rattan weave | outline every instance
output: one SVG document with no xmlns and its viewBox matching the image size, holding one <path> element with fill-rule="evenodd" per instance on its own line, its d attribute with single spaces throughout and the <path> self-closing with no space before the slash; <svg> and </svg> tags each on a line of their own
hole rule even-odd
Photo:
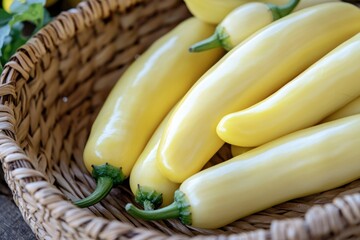
<svg viewBox="0 0 360 240">
<path fill-rule="evenodd" d="M 197 229 L 184 226 L 177 220 L 149 222 L 134 219 L 124 211 L 124 205 L 133 199 L 127 183 L 113 190 L 109 196 L 100 203 L 88 209 L 79 209 L 68 200 L 86 197 L 94 188 L 95 183 L 82 164 L 82 151 L 92 123 L 110 89 L 129 64 L 156 39 L 190 15 L 181 0 L 90 0 L 80 4 L 77 8 L 64 12 L 44 28 L 16 53 L 6 66 L 1 77 L 0 94 L 1 99 L 0 112 L 0 157 L 6 180 L 12 191 L 14 199 L 26 221 L 39 239 L 225 239 L 360 239 L 360 180 L 356 181 L 340 188 L 281 204 L 233 223 L 220 229 L 212 230 Z M 229 148 L 224 145 L 213 161 L 229 158 Z"/>
</svg>

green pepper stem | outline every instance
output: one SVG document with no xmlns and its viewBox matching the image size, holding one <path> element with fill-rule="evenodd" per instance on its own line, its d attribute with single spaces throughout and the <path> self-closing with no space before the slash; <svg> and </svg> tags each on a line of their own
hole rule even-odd
<svg viewBox="0 0 360 240">
<path fill-rule="evenodd" d="M 97 203 L 103 199 L 105 197 L 106 197 L 111 190 L 113 186 L 113 180 L 109 177 L 102 177 L 98 178 L 96 187 L 93 193 L 87 197 L 83 199 L 74 202 L 74 204 L 78 206 L 79 207 L 83 208 L 91 206 Z"/>
<path fill-rule="evenodd" d="M 157 208 L 161 205 L 163 201 L 162 195 L 163 194 L 159 193 L 152 188 L 151 187 L 141 186 L 138 183 L 138 188 L 135 194 L 135 201 L 139 204 L 144 207 L 145 210 L 153 210 Z"/>
<path fill-rule="evenodd" d="M 140 218 L 146 220 L 160 220 L 178 218 L 180 217 L 180 211 L 178 207 L 176 202 L 173 202 L 173 203 L 163 208 L 158 209 L 154 210 L 142 210 L 134 206 L 133 204 L 129 203 L 125 206 L 126 211 L 131 215 L 137 218 Z"/>
<path fill-rule="evenodd" d="M 99 166 L 93 166 L 92 176 L 96 179 L 96 188 L 92 194 L 85 198 L 80 200 L 74 201 L 74 204 L 82 208 L 89 207 L 97 203 L 107 196 L 113 187 L 119 185 L 124 181 L 125 177 L 121 169 L 115 167 L 107 163 Z"/>
<path fill-rule="evenodd" d="M 222 44 L 218 36 L 217 32 L 216 31 L 213 35 L 208 38 L 196 43 L 192 45 L 189 49 L 190 52 L 200 52 L 215 48 L 220 47 L 222 47 Z"/>
<path fill-rule="evenodd" d="M 296 7 L 300 1 L 301 0 L 289 0 L 289 2 L 283 5 L 280 5 L 280 6 L 269 3 L 267 3 L 267 5 L 272 13 L 274 21 L 279 19 L 290 14 Z"/>
<path fill-rule="evenodd" d="M 176 190 L 174 194 L 174 202 L 166 207 L 154 210 L 143 210 L 136 208 L 133 204 L 129 203 L 125 206 L 126 211 L 132 216 L 146 220 L 160 220 L 178 218 L 182 221 L 181 222 L 187 225 L 192 225 L 191 211 L 191 207 L 184 193 L 180 190 Z"/>
</svg>

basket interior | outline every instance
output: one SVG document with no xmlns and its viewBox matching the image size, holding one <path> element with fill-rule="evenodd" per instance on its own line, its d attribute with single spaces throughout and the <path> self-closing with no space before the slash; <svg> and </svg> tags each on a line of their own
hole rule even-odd
<svg viewBox="0 0 360 240">
<path fill-rule="evenodd" d="M 95 182 L 82 164 L 82 154 L 92 123 L 111 88 L 131 62 L 149 46 L 153 41 L 190 15 L 182 1 L 176 0 L 159 1 L 128 1 L 131 6 L 114 12 L 99 12 L 107 16 L 94 22 L 88 21 L 85 14 L 81 20 L 74 10 L 64 13 L 48 27 L 42 30 L 28 45 L 24 46 L 8 65 L 11 66 L 3 74 L 3 82 L 7 82 L 15 88 L 14 94 L 2 94 L 2 102 L 12 107 L 15 119 L 11 121 L 14 125 L 14 130 L 9 132 L 10 136 L 14 134 L 17 143 L 24 151 L 29 160 L 8 164 L 5 171 L 8 179 L 12 178 L 10 171 L 20 167 L 32 168 L 42 173 L 47 181 L 58 189 L 65 199 L 75 200 L 89 195 L 95 187 Z M 213 235 L 227 235 L 261 229 L 269 229 L 272 221 L 287 218 L 302 217 L 311 206 L 331 202 L 335 197 L 358 191 L 360 182 L 356 181 L 341 188 L 284 203 L 237 221 L 220 229 L 208 230 L 186 227 L 176 220 L 149 222 L 135 219 L 128 215 L 124 209 L 125 204 L 134 200 L 127 182 L 111 191 L 110 195 L 100 203 L 84 211 L 98 217 L 122 222 L 141 229 L 152 229 L 168 235 L 183 234 L 180 236 Z M 66 229 L 65 225 L 57 228 L 58 234 L 51 224 L 59 224 L 61 219 L 54 220 L 44 207 L 40 212 L 38 203 L 25 196 L 31 196 L 18 187 L 16 182 L 8 181 L 24 216 L 36 234 L 42 237 L 51 235 L 62 236 L 60 229 Z M 229 146 L 225 145 L 212 160 L 214 162 L 223 161 L 231 157 Z M 37 182 L 41 178 L 32 177 L 22 178 L 23 184 Z M 44 42 L 43 52 L 38 53 L 33 50 L 39 48 L 38 40 Z M 90 1 L 90 8 L 95 14 L 97 8 L 96 1 Z M 23 70 L 16 74 L 11 72 L 17 66 L 21 66 Z M 78 5 L 86 13 L 87 3 Z M 38 220 L 39 215 L 45 220 L 41 226 Z M 75 229 L 67 229 L 71 233 Z M 40 54 L 42 58 L 35 58 Z"/>
</svg>

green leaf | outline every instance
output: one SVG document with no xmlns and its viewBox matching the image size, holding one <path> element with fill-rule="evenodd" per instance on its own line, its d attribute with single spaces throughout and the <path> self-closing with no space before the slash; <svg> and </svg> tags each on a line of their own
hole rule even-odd
<svg viewBox="0 0 360 240">
<path fill-rule="evenodd" d="M 12 14 L 10 14 L 1 8 L 0 9 L 0 26 L 3 26 L 7 24 L 12 18 Z"/>
</svg>

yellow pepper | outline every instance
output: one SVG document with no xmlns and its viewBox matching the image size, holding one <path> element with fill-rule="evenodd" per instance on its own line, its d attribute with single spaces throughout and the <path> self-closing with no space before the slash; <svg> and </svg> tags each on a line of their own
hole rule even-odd
<svg viewBox="0 0 360 240">
<path fill-rule="evenodd" d="M 209 168 L 194 175 L 182 183 L 174 198 L 174 203 L 164 208 L 152 211 L 145 211 L 137 209 L 131 204 L 126 204 L 126 209 L 131 215 L 148 220 L 154 220 L 174 218 L 180 218 L 183 223 L 194 227 L 205 228 L 219 228 L 246 216 L 289 200 L 332 189 L 343 185 L 359 178 L 360 174 L 360 115 L 355 115 L 305 129 L 285 136 L 261 146 L 213 167 Z"/>
<path fill-rule="evenodd" d="M 229 114 L 223 117 L 219 123 L 217 128 L 217 132 L 221 139 L 231 144 L 239 146 L 252 147 L 258 146 L 292 132 L 314 125 L 333 112 L 339 109 L 360 95 L 360 68 L 352 63 L 360 62 L 360 34 L 358 34 L 336 48 L 297 77 L 266 99 L 255 105 L 247 109 Z"/>
<path fill-rule="evenodd" d="M 254 2 L 256 0 L 198 0 L 184 0 L 185 3 L 190 12 L 197 18 L 204 22 L 212 24 L 217 24 L 221 22 L 224 18 L 227 15 L 233 10 L 238 7 L 246 3 L 250 2 Z M 287 0 L 257 0 L 257 2 L 267 2 L 275 4 L 281 4 L 286 3 Z"/>
<path fill-rule="evenodd" d="M 156 161 L 157 152 L 162 134 L 169 118 L 173 111 L 173 109 L 161 123 L 151 138 L 133 167 L 129 179 L 130 187 L 135 197 L 135 201 L 139 204 L 146 210 L 152 210 L 157 208 L 160 206 L 167 206 L 173 201 L 174 193 L 179 187 L 178 183 L 171 182 L 169 179 L 162 175 L 157 166 Z M 211 167 L 224 161 L 229 159 L 230 157 L 225 148 L 219 151 L 203 168 L 204 169 Z"/>
<path fill-rule="evenodd" d="M 157 208 L 160 206 L 168 206 L 173 200 L 173 196 L 175 191 L 180 185 L 172 182 L 161 174 L 157 167 L 156 160 L 157 152 L 161 136 L 172 111 L 171 111 L 162 122 L 157 129 L 151 138 L 132 169 L 129 180 L 131 190 L 135 196 L 135 201 L 148 210 Z"/>
<path fill-rule="evenodd" d="M 161 139 L 158 154 L 158 164 L 160 171 L 172 181 L 180 183 L 200 170 L 225 142 L 216 134 L 216 128 L 221 119 L 227 114 L 247 108 L 264 99 L 299 74 L 334 48 L 360 31 L 360 11 L 356 6 L 346 3 L 338 2 L 323 4 L 301 10 L 277 21 L 265 28 L 243 44 L 235 48 L 226 55 L 193 86 L 182 100 L 172 115 Z"/>
<path fill-rule="evenodd" d="M 359 97 L 344 106 L 331 114 L 322 120 L 317 124 L 319 124 L 331 121 L 350 116 L 358 114 L 360 114 L 360 97 Z M 237 156 L 246 152 L 254 148 L 252 147 L 245 147 L 233 145 L 231 145 L 231 152 L 233 157 Z"/>
<path fill-rule="evenodd" d="M 191 46 L 189 51 L 198 52 L 218 47 L 222 47 L 228 51 L 235 47 L 237 45 L 244 41 L 253 34 L 262 28 L 268 25 L 274 21 L 289 14 L 293 11 L 297 11 L 305 8 L 327 2 L 334 2 L 339 0 L 290 0 L 287 4 L 281 5 L 277 5 L 269 3 L 253 2 L 246 3 L 242 5 L 230 12 L 216 28 L 215 33 L 210 37 Z"/>
<path fill-rule="evenodd" d="M 97 187 L 94 194 L 83 200 L 75 202 L 78 206 L 87 207 L 101 200 L 110 190 L 114 186 L 113 181 L 119 182 L 128 177 L 133 166 L 153 133 L 162 120 L 171 109 L 200 77 L 205 72 L 223 55 L 223 51 L 214 51 L 199 55 L 195 55 L 188 52 L 188 46 L 214 31 L 214 27 L 194 18 L 190 18 L 179 25 L 170 32 L 158 40 L 142 55 L 131 65 L 115 85 L 103 106 L 92 127 L 84 152 L 84 164 L 90 172 L 93 167 L 93 175 L 97 180 Z"/>
<path fill-rule="evenodd" d="M 338 110 L 328 116 L 319 122 L 319 124 L 331 121 L 350 116 L 358 114 L 360 114 L 360 97 L 358 97 Z M 255 147 L 245 147 L 233 145 L 231 145 L 231 152 L 233 157 L 237 156 L 246 152 L 254 148 Z"/>
</svg>

